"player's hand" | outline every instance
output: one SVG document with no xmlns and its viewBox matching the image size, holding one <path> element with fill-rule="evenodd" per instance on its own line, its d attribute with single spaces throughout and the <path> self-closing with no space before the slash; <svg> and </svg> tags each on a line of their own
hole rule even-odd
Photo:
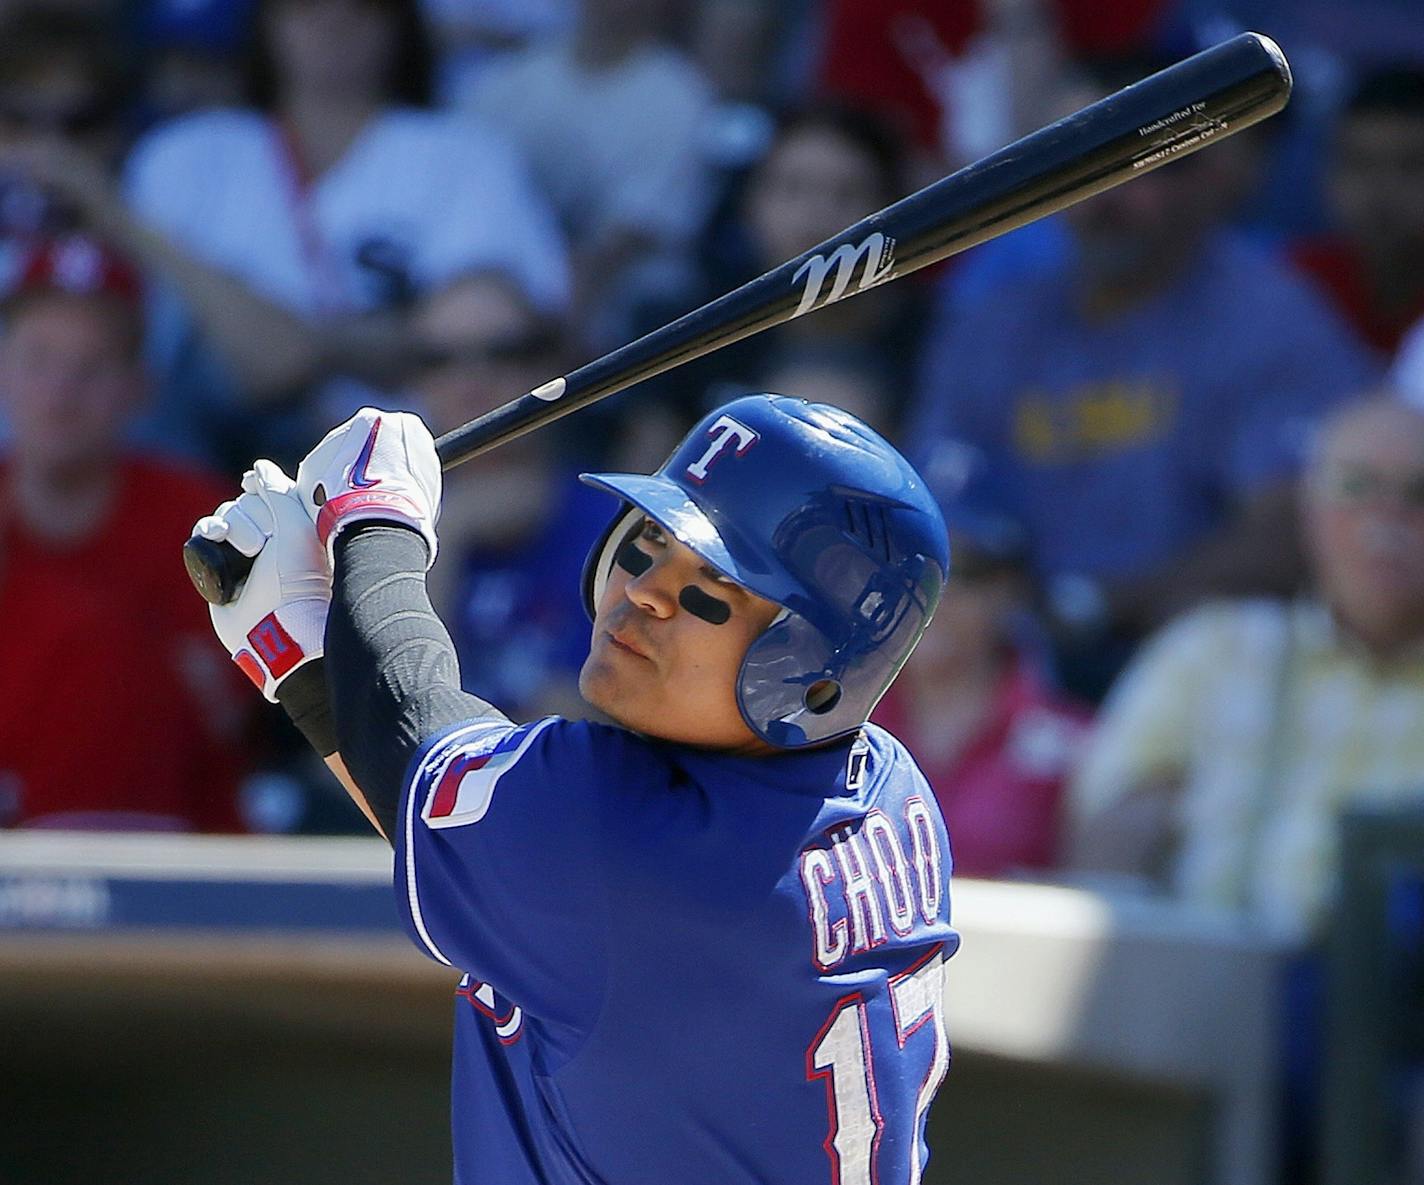
<svg viewBox="0 0 1424 1185">
<path fill-rule="evenodd" d="M 434 563 L 437 549 L 436 527 L 442 487 L 441 468 L 432 435 L 417 415 L 365 408 L 333 430 L 301 461 L 296 478 L 297 490 L 316 522 L 318 535 L 331 558 L 334 554 L 334 540 L 341 530 L 353 522 L 375 520 L 398 522 L 417 530 L 428 544 L 427 568 Z"/>
<path fill-rule="evenodd" d="M 193 534 L 217 542 L 226 542 L 256 560 L 237 597 L 227 605 L 209 605 L 213 627 L 234 660 L 270 701 L 277 702 L 277 688 L 297 668 L 322 655 L 325 624 L 331 597 L 331 573 L 312 520 L 291 478 L 271 461 L 260 460 L 243 476 L 241 497 L 224 503 L 196 524 Z"/>
</svg>

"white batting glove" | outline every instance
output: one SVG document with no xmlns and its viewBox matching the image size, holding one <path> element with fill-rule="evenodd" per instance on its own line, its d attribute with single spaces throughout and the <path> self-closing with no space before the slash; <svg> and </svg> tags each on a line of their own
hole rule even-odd
<svg viewBox="0 0 1424 1185">
<path fill-rule="evenodd" d="M 299 464 L 296 488 L 316 521 L 318 537 L 326 548 L 329 562 L 334 559 L 334 540 L 341 530 L 358 521 L 374 520 L 400 522 L 419 531 L 428 544 L 427 568 L 434 563 L 437 550 L 436 530 L 442 486 L 441 468 L 431 433 L 417 415 L 401 412 L 387 412 L 367 407 L 330 432 Z"/>
<path fill-rule="evenodd" d="M 213 627 L 235 662 L 271 702 L 277 702 L 277 688 L 296 669 L 323 654 L 324 630 L 332 593 L 330 570 L 313 522 L 291 478 L 270 460 L 258 460 L 242 479 L 243 494 L 196 523 L 193 534 L 217 542 L 227 542 L 255 561 L 236 599 L 227 605 L 209 605 Z"/>
</svg>

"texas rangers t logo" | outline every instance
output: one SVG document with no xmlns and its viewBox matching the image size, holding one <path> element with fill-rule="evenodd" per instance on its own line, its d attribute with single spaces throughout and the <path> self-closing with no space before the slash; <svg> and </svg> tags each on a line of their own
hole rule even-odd
<svg viewBox="0 0 1424 1185">
<path fill-rule="evenodd" d="M 708 430 L 711 442 L 698 460 L 688 465 L 686 469 L 687 474 L 695 483 L 700 484 L 707 478 L 710 466 L 732 445 L 736 455 L 743 455 L 759 438 L 759 434 L 727 415 L 720 415 Z"/>
</svg>

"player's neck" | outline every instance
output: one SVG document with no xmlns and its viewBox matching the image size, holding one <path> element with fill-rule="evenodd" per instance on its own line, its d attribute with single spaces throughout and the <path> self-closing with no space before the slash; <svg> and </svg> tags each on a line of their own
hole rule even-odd
<svg viewBox="0 0 1424 1185">
<path fill-rule="evenodd" d="M 46 466 L 16 464 L 11 472 L 9 503 L 30 535 L 55 543 L 69 543 L 81 540 L 99 528 L 111 508 L 117 487 L 117 465 L 108 458 L 81 464 Z"/>
</svg>

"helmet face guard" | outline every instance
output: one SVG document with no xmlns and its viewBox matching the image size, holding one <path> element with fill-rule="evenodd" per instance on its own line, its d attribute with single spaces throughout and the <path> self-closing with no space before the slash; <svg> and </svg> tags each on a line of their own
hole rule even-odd
<svg viewBox="0 0 1424 1185">
<path fill-rule="evenodd" d="M 703 419 L 654 475 L 584 474 L 582 480 L 619 496 L 625 505 L 588 555 L 583 580 L 584 605 L 592 618 L 620 545 L 645 514 L 720 572 L 784 610 L 746 650 L 735 689 L 741 714 L 753 733 L 773 746 L 794 750 L 851 733 L 863 723 L 913 649 L 934 611 L 948 570 L 948 543 L 940 511 L 921 478 L 891 445 L 853 416 L 833 408 L 773 394 L 739 398 Z"/>
</svg>

